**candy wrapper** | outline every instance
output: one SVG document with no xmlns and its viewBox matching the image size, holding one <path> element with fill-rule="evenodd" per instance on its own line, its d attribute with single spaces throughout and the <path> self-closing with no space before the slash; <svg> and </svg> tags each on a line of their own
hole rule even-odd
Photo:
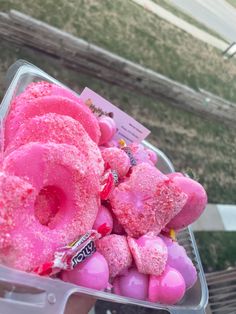
<svg viewBox="0 0 236 314">
<path fill-rule="evenodd" d="M 60 248 L 54 253 L 54 257 L 52 261 L 44 264 L 36 268 L 34 271 L 36 273 L 43 276 L 52 276 L 58 274 L 62 270 L 71 270 L 75 268 L 79 263 L 83 262 L 86 258 L 90 256 L 96 251 L 95 242 L 98 239 L 103 235 L 95 230 L 92 230 L 87 232 L 87 233 L 83 235 L 77 240 L 71 243 L 64 247 Z M 103 230 L 98 230 L 101 231 Z"/>
</svg>

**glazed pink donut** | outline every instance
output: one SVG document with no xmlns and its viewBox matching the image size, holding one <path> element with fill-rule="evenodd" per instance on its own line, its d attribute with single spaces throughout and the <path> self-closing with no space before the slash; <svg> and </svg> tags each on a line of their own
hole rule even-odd
<svg viewBox="0 0 236 314">
<path fill-rule="evenodd" d="M 130 165 L 130 160 L 128 156 L 124 151 L 120 149 L 115 147 L 110 147 L 112 148 L 104 148 L 102 151 L 102 156 L 105 163 L 105 164 L 109 165 L 109 166 L 112 170 L 116 170 L 117 174 L 118 172 L 118 177 L 121 178 L 125 176 L 128 172 L 130 168 L 131 164 Z"/>
<path fill-rule="evenodd" d="M 100 186 L 99 177 L 94 175 L 94 172 L 88 171 L 89 166 L 85 156 L 75 146 L 64 144 L 53 144 L 29 143 L 14 151 L 5 158 L 3 164 L 3 168 L 5 172 L 11 175 L 15 175 L 26 180 L 32 185 L 36 192 L 35 198 L 26 206 L 22 199 L 22 205 L 15 209 L 12 222 L 14 226 L 13 230 L 9 230 L 11 241 L 11 247 L 8 254 L 7 265 L 23 270 L 29 271 L 51 260 L 56 249 L 65 245 L 76 239 L 81 235 L 91 229 L 96 217 L 99 205 L 99 198 Z"/>
<path fill-rule="evenodd" d="M 79 101 L 80 103 L 80 99 L 78 95 L 77 95 L 72 91 L 65 87 L 62 87 L 58 85 L 44 81 L 40 81 L 38 82 L 33 82 L 29 84 L 23 92 L 13 99 L 13 100 L 11 104 L 11 109 L 12 109 L 25 103 L 36 98 L 55 95 L 53 96 L 60 96 L 68 98 L 74 101 Z"/>
<path fill-rule="evenodd" d="M 81 152 L 85 154 L 88 161 L 98 175 L 102 175 L 104 170 L 102 157 L 99 149 L 96 144 L 92 141 L 83 127 L 78 121 L 68 116 L 56 114 L 57 113 L 50 113 L 40 116 L 36 116 L 29 119 L 20 125 L 15 137 L 12 140 L 8 146 L 5 152 L 5 156 L 14 150 L 25 144 L 32 142 L 39 142 L 43 143 L 52 142 L 62 144 L 68 144 L 76 146 Z M 79 149 L 83 146 L 83 150 Z"/>
<path fill-rule="evenodd" d="M 76 102 L 67 98 L 59 96 L 44 96 L 46 97 L 36 98 L 21 105 L 17 107 L 9 113 L 6 121 L 5 128 L 5 148 L 15 136 L 21 124 L 26 123 L 28 119 L 36 116 L 40 116 L 51 112 L 72 117 L 73 118 L 81 123 L 86 131 L 94 142 L 98 143 L 100 136 L 100 131 L 97 119 L 96 118 L 88 107 L 84 104 L 82 100 Z"/>
<path fill-rule="evenodd" d="M 2 250 L 10 246 L 11 242 L 9 230 L 13 227 L 12 222 L 16 210 L 23 205 L 23 206 L 33 199 L 34 195 L 34 189 L 31 184 L 20 178 L 16 176 L 7 175 L 3 172 L 0 172 L 0 233 L 0 260 L 4 260 L 4 257 L 6 257 L 6 251 Z"/>
<path fill-rule="evenodd" d="M 106 116 L 103 116 L 98 119 L 98 121 L 101 133 L 101 136 L 99 141 L 99 145 L 103 145 L 109 142 L 112 138 L 116 132 L 116 124 L 114 120 L 110 117 Z"/>
</svg>

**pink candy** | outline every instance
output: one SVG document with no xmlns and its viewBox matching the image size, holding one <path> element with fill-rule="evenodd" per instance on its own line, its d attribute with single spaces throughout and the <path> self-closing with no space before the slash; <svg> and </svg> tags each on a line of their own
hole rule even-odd
<svg viewBox="0 0 236 314">
<path fill-rule="evenodd" d="M 185 281 L 186 286 L 186 290 L 190 288 L 196 283 L 197 279 L 197 271 L 189 257 L 188 257 L 186 252 L 184 248 L 178 244 L 179 243 L 169 238 L 163 237 L 162 238 L 167 246 L 168 252 L 168 257 L 167 264 L 172 267 L 179 271 L 183 277 Z"/>
<path fill-rule="evenodd" d="M 159 237 L 149 235 L 145 235 L 136 240 L 128 236 L 128 243 L 132 254 L 139 272 L 145 274 L 149 274 L 158 276 L 164 271 L 167 259 L 167 248 L 163 240 Z"/>
<path fill-rule="evenodd" d="M 127 273 L 122 276 L 118 276 L 114 281 L 113 285 L 114 293 L 124 296 L 128 297 L 142 300 L 146 300 L 148 295 L 148 276 L 140 273 L 135 268 L 131 268 Z"/>
<path fill-rule="evenodd" d="M 112 209 L 121 224 L 129 236 L 136 237 L 142 235 L 150 231 L 154 231 L 157 235 L 166 225 L 183 207 L 186 201 L 186 195 L 171 181 L 167 177 L 154 167 L 146 163 L 142 163 L 132 168 L 132 172 L 129 178 L 118 186 L 113 192 L 110 198 Z"/>
<path fill-rule="evenodd" d="M 117 235 L 113 234 L 111 235 L 105 236 L 104 238 L 97 240 L 96 244 L 98 252 L 99 252 L 104 256 L 108 263 L 110 275 L 110 277 L 114 278 L 114 277 L 123 273 L 130 267 L 132 262 L 132 258 L 128 245 L 127 241 L 125 236 Z"/>
<path fill-rule="evenodd" d="M 104 161 L 107 166 L 108 167 L 114 170 L 118 173 L 118 177 L 121 178 L 125 176 L 128 172 L 131 165 L 130 166 L 130 161 L 128 155 L 122 150 L 118 148 L 114 147 L 110 148 L 106 148 L 102 150 L 102 156 Z"/>
<path fill-rule="evenodd" d="M 169 267 L 171 266 L 166 266 L 166 268 L 162 275 L 158 276 L 160 277 L 150 275 L 148 297 L 149 301 L 154 302 L 159 302 L 165 304 L 171 305 L 176 303 L 180 301 L 183 297 L 185 292 L 185 284 L 184 280 L 182 276 L 178 271 L 173 268 Z"/>
<path fill-rule="evenodd" d="M 110 141 L 116 132 L 116 125 L 114 120 L 110 117 L 106 116 L 101 116 L 103 117 L 100 117 L 98 122 L 99 124 L 101 135 L 99 142 L 99 145 L 101 145 L 105 144 Z"/>
<path fill-rule="evenodd" d="M 195 221 L 201 215 L 205 208 L 207 203 L 207 196 L 206 192 L 202 186 L 202 185 L 195 181 L 187 177 L 175 176 L 172 180 L 176 186 L 182 190 L 187 196 L 187 202 L 179 213 L 168 223 L 167 227 L 177 230 L 183 229 Z"/>
<path fill-rule="evenodd" d="M 71 271 L 63 271 L 61 275 L 62 280 L 76 284 L 81 286 L 98 290 L 104 290 L 108 286 L 109 272 L 108 265 L 104 257 L 100 253 L 96 252 L 93 255 L 78 265 Z"/>
<path fill-rule="evenodd" d="M 99 230 L 100 227 L 106 228 L 107 232 L 107 234 L 110 234 L 112 232 L 113 226 L 113 219 L 111 214 L 109 210 L 105 206 L 101 206 L 98 211 L 98 213 L 92 229 Z"/>
</svg>

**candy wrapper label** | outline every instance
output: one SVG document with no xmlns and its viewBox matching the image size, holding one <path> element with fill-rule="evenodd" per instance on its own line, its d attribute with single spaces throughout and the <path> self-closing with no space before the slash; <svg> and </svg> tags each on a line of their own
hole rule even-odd
<svg viewBox="0 0 236 314">
<path fill-rule="evenodd" d="M 92 255 L 96 250 L 95 241 L 101 237 L 101 234 L 95 230 L 91 230 L 77 240 L 71 243 L 64 247 L 58 249 L 54 254 L 53 260 L 42 265 L 33 271 L 40 275 L 46 275 L 51 276 L 56 274 L 62 270 L 72 270 L 77 265 L 82 262 L 88 257 Z"/>
<path fill-rule="evenodd" d="M 114 136 L 113 139 L 118 141 L 120 138 L 124 138 L 127 144 L 135 143 L 139 143 L 143 140 L 149 135 L 150 131 L 141 124 L 105 99 L 93 91 L 86 87 L 83 91 L 80 96 L 83 100 L 97 116 L 106 115 L 111 117 L 116 121 L 117 131 Z"/>
</svg>

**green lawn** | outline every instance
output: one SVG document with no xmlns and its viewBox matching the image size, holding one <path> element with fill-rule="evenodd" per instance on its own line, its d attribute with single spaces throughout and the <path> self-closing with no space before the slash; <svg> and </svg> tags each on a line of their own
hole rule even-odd
<svg viewBox="0 0 236 314">
<path fill-rule="evenodd" d="M 227 269 L 229 267 L 236 267 L 236 232 L 196 232 L 195 235 L 203 266 L 205 272 L 209 272 L 214 271 Z"/>
<path fill-rule="evenodd" d="M 97 0 L 69 0 L 71 1 L 58 0 L 56 6 L 54 0 L 45 0 L 43 6 L 41 1 L 37 0 L 33 1 L 29 0 L 1 0 L 1 9 L 7 11 L 11 8 L 15 8 L 58 27 L 129 59 L 153 69 L 175 80 L 196 88 L 203 88 L 223 97 L 236 101 L 236 63 L 234 58 L 227 60 L 223 60 L 221 53 L 217 50 L 187 34 L 130 1 L 116 0 L 105 0 L 101 1 Z"/>
</svg>

